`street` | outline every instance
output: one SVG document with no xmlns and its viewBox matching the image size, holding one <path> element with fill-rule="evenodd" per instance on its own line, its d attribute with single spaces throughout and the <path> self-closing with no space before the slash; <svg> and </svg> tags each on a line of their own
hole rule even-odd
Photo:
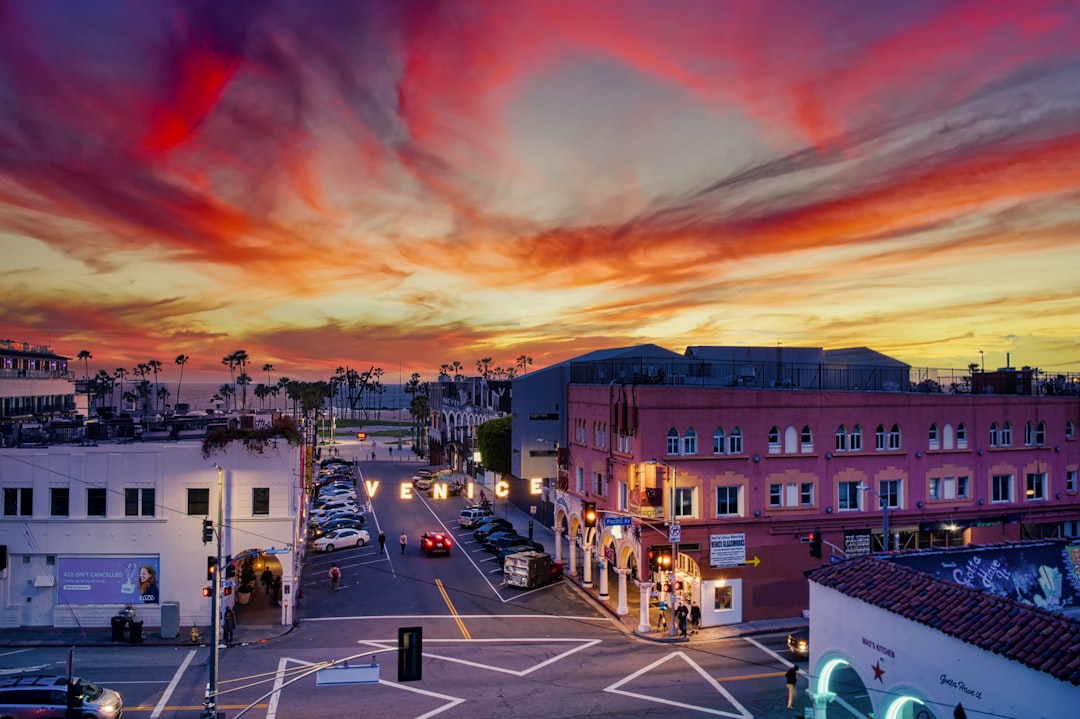
<svg viewBox="0 0 1080 719">
<path fill-rule="evenodd" d="M 361 462 L 360 469 L 367 484 L 378 483 L 366 524 L 373 541 L 364 547 L 308 555 L 298 627 L 285 636 L 264 643 L 220 649 L 219 710 L 226 717 L 321 719 L 329 716 L 370 717 L 657 717 L 722 716 L 742 719 L 803 716 L 787 709 L 784 671 L 791 665 L 783 635 L 662 643 L 637 638 L 565 580 L 526 592 L 504 586 L 495 562 L 456 521 L 465 499 L 430 500 L 424 492 L 402 500 L 399 483 L 409 481 L 415 462 Z M 75 650 L 75 673 L 122 692 L 127 717 L 195 719 L 201 715 L 210 653 L 206 647 L 89 647 Z M 68 649 L 50 647 L 4 650 L 0 656 L 0 671 L 64 671 Z M 423 627 L 423 679 L 417 682 L 397 683 L 397 628 Z M 366 668 L 377 683 L 317 686 L 316 669 L 345 664 Z M 427 557 L 420 551 L 419 536 L 428 530 L 445 531 L 455 540 L 450 555 Z M 865 706 L 855 698 L 830 707 L 830 716 L 864 717 Z M 523 534 L 529 517 L 495 503 L 496 514 L 509 517 Z M 341 590 L 332 592 L 326 572 L 333 561 L 342 571 Z M 386 552 L 380 555 L 377 538 L 380 528 L 387 534 Z M 537 527 L 536 540 L 550 544 L 551 531 Z M 398 538 L 403 531 L 409 540 L 402 555 Z M 799 677 L 800 695 L 808 684 Z"/>
</svg>

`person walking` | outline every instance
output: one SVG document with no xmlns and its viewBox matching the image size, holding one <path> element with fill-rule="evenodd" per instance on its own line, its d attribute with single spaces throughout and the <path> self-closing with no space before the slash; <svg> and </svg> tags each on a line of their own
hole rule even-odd
<svg viewBox="0 0 1080 719">
<path fill-rule="evenodd" d="M 271 594 L 272 592 L 274 576 L 273 573 L 269 567 L 264 569 L 261 575 L 261 582 L 264 586 L 266 594 Z"/>
<path fill-rule="evenodd" d="M 233 641 L 235 628 L 236 626 L 235 615 L 232 607 L 226 607 L 223 620 L 224 640 L 227 644 Z"/>
<path fill-rule="evenodd" d="M 689 612 L 689 617 L 692 629 L 691 633 L 697 633 L 701 618 L 701 611 L 700 606 L 693 602 Z"/>
<path fill-rule="evenodd" d="M 785 675 L 787 690 L 787 709 L 792 709 L 796 694 L 796 690 L 798 671 L 797 665 L 793 665 L 786 671 Z"/>
<path fill-rule="evenodd" d="M 333 591 L 337 591 L 339 587 L 341 576 L 341 572 L 336 563 L 333 563 L 328 573 Z"/>
<path fill-rule="evenodd" d="M 402 532 L 400 538 L 401 554 L 404 556 L 407 543 L 407 536 L 405 532 Z"/>
<path fill-rule="evenodd" d="M 385 553 L 385 548 L 386 538 L 384 530 L 380 530 L 378 537 L 379 547 L 381 555 Z"/>
<path fill-rule="evenodd" d="M 676 611 L 676 614 L 680 636 L 687 637 L 687 618 L 689 611 L 684 603 L 680 603 Z"/>
</svg>

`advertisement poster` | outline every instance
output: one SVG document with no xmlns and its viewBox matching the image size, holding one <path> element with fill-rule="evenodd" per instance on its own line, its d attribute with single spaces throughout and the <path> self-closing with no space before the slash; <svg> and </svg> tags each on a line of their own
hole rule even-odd
<svg viewBox="0 0 1080 719">
<path fill-rule="evenodd" d="M 58 603 L 63 604 L 159 604 L 159 556 L 126 556 L 122 557 L 58 557 Z"/>
</svg>

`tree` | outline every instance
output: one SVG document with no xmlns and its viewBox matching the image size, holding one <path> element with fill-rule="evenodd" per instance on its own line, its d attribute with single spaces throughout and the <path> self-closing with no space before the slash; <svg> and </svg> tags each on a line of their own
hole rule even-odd
<svg viewBox="0 0 1080 719">
<path fill-rule="evenodd" d="M 219 387 L 218 392 L 224 402 L 226 412 L 228 411 L 229 405 L 229 398 L 235 396 L 235 386 L 232 384 L 224 384 Z"/>
<path fill-rule="evenodd" d="M 246 376 L 245 373 L 246 365 L 249 361 L 249 354 L 244 350 L 237 350 L 234 354 L 235 361 L 240 370 L 241 376 Z M 246 413 L 246 398 L 247 392 L 246 388 L 250 381 L 250 377 L 248 377 L 247 383 L 241 385 L 242 387 L 242 412 Z"/>
<path fill-rule="evenodd" d="M 520 371 L 521 375 L 527 373 L 527 368 L 533 364 L 533 358 L 524 354 L 517 356 L 516 362 L 516 366 Z"/>
<path fill-rule="evenodd" d="M 171 394 L 170 390 L 166 387 L 160 385 L 156 390 L 156 396 L 159 401 L 160 406 L 163 408 L 167 408 L 167 401 Z"/>
<path fill-rule="evenodd" d="M 222 358 L 221 364 L 228 367 L 230 372 L 230 385 L 235 385 L 235 372 L 237 365 L 236 354 L 235 352 Z M 226 401 L 225 411 L 230 410 Z M 226 400 L 228 395 L 226 394 Z"/>
<path fill-rule="evenodd" d="M 252 378 L 245 372 L 241 372 L 236 379 L 236 384 L 242 388 L 243 399 L 242 408 L 242 412 L 246 413 L 246 404 L 247 386 L 252 383 Z"/>
<path fill-rule="evenodd" d="M 265 363 L 262 368 L 262 371 L 266 373 L 267 377 L 266 392 L 267 393 L 263 396 L 276 395 L 276 392 L 270 375 L 274 368 L 271 363 Z"/>
<path fill-rule="evenodd" d="M 123 403 L 126 398 L 123 386 L 124 380 L 128 373 L 127 369 L 119 367 L 114 370 L 114 377 L 120 381 L 121 408 L 121 415 L 123 408 Z"/>
<path fill-rule="evenodd" d="M 511 417 L 507 416 L 485 422 L 477 428 L 477 446 L 481 454 L 484 467 L 489 470 L 503 474 L 509 474 L 511 470 Z"/>
<path fill-rule="evenodd" d="M 479 375 L 485 380 L 490 378 L 492 373 L 492 364 L 493 360 L 490 356 L 476 361 L 476 368 Z"/>
<path fill-rule="evenodd" d="M 176 403 L 180 404 L 180 394 L 184 367 L 189 361 L 190 357 L 184 354 L 180 354 L 175 358 L 174 363 L 180 367 L 180 377 L 178 381 L 176 399 Z"/>
<path fill-rule="evenodd" d="M 253 390 L 254 395 L 260 400 L 260 408 L 265 409 L 265 400 L 272 393 L 272 388 L 262 383 L 258 383 Z"/>
<path fill-rule="evenodd" d="M 158 374 L 162 367 L 162 363 L 157 360 L 148 360 L 147 365 L 154 376 L 154 381 L 155 393 L 157 393 L 158 381 Z M 157 408 L 158 404 L 155 404 L 155 408 Z"/>
</svg>

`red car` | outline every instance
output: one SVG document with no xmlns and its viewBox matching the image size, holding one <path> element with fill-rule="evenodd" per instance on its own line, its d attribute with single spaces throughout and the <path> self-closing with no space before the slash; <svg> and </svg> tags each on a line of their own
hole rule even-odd
<svg viewBox="0 0 1080 719">
<path fill-rule="evenodd" d="M 452 545 L 452 541 L 450 537 L 440 532 L 427 532 L 420 536 L 421 550 L 428 556 L 438 553 L 449 554 Z"/>
</svg>

